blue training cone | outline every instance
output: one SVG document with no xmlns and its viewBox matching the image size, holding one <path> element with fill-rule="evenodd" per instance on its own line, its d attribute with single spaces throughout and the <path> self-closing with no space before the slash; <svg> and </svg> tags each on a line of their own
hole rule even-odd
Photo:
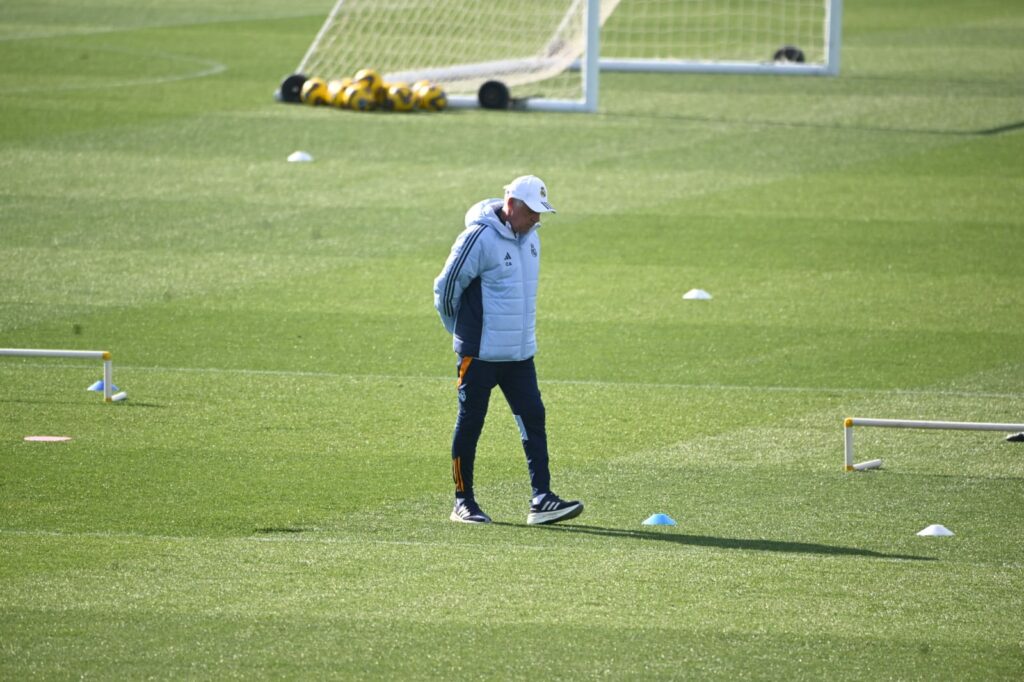
<svg viewBox="0 0 1024 682">
<path fill-rule="evenodd" d="M 87 391 L 102 392 L 104 391 L 104 382 L 102 379 L 97 381 L 91 385 L 86 389 Z M 119 390 L 116 385 L 112 385 L 111 389 L 115 392 Z"/>
<path fill-rule="evenodd" d="M 651 516 L 644 521 L 643 521 L 642 525 L 655 525 L 674 526 L 678 524 L 669 516 L 665 514 L 659 513 Z"/>
</svg>

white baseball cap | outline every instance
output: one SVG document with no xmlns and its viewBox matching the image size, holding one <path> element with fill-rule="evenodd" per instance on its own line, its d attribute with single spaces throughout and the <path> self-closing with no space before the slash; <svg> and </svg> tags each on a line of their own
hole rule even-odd
<svg viewBox="0 0 1024 682">
<path fill-rule="evenodd" d="M 532 175 L 525 175 L 517 178 L 505 187 L 505 198 L 511 197 L 521 200 L 534 211 L 538 213 L 556 212 L 552 205 L 548 202 L 548 194 L 545 185 L 541 179 Z"/>
</svg>

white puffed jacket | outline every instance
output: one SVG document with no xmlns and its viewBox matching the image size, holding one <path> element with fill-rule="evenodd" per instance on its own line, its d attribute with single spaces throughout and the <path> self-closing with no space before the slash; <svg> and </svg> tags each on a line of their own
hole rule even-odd
<svg viewBox="0 0 1024 682">
<path fill-rule="evenodd" d="M 539 223 L 524 234 L 518 236 L 498 216 L 504 202 L 499 199 L 486 199 L 472 206 L 465 216 L 465 229 L 457 238 L 443 269 L 434 282 L 434 303 L 446 330 L 453 334 L 453 346 L 456 353 L 489 361 L 516 361 L 528 359 L 536 353 L 536 297 L 538 288 L 540 256 Z"/>
</svg>

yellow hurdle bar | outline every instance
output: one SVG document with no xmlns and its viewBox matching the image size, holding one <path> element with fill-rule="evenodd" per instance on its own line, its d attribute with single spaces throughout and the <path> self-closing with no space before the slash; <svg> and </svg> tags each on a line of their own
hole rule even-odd
<svg viewBox="0 0 1024 682">
<path fill-rule="evenodd" d="M 872 460 L 858 464 L 854 464 L 853 426 L 862 426 L 892 428 L 908 428 L 954 430 L 995 431 L 1011 432 L 1024 431 L 1024 424 L 938 421 L 861 418 L 860 418 L 853 417 L 844 419 L 845 461 L 845 471 L 850 471 L 877 468 L 882 465 L 882 460 Z"/>
<path fill-rule="evenodd" d="M 11 349 L 0 349 L 0 356 L 33 357 L 46 357 L 102 360 L 104 364 L 103 378 L 104 388 L 104 400 L 112 403 L 112 364 L 111 353 L 107 351 L 81 350 L 37 349 Z"/>
</svg>

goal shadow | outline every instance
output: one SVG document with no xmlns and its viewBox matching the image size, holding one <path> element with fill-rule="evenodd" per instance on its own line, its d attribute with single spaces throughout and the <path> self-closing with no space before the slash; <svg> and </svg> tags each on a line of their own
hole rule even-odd
<svg viewBox="0 0 1024 682">
<path fill-rule="evenodd" d="M 584 525 L 546 525 L 538 527 L 553 532 L 574 533 L 616 538 L 623 538 L 644 541 L 655 541 L 695 547 L 783 553 L 812 554 L 827 556 L 854 556 L 883 559 L 892 559 L 914 561 L 936 561 L 937 557 L 886 553 L 861 548 L 780 540 L 733 538 L 641 530 L 634 530 Z M 495 525 L 502 525 L 512 527 L 524 527 L 525 524 L 495 522 Z"/>
</svg>

